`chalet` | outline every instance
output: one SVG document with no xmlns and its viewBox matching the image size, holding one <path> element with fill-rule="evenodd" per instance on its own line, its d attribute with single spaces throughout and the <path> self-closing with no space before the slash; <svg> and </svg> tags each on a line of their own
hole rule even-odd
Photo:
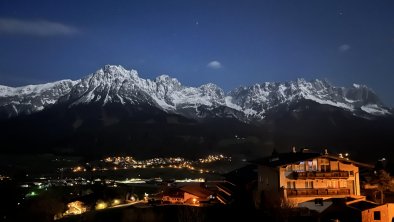
<svg viewBox="0 0 394 222">
<path fill-rule="evenodd" d="M 179 204 L 183 204 L 184 200 L 184 192 L 177 188 L 171 188 L 167 190 L 162 194 L 162 200 L 164 203 Z"/>
<path fill-rule="evenodd" d="M 289 204 L 293 206 L 297 206 L 301 203 L 317 199 L 322 200 L 333 198 L 347 198 L 364 199 L 360 194 L 359 165 L 364 166 L 371 167 L 370 165 L 359 163 L 342 156 L 337 156 L 328 154 L 327 149 L 323 154 L 312 152 L 306 149 L 297 152 L 293 147 L 292 152 L 286 153 L 280 153 L 274 152 L 271 156 L 256 160 L 252 162 L 258 165 L 258 185 L 257 198 L 261 204 L 270 202 L 280 204 Z"/>
<path fill-rule="evenodd" d="M 317 210 L 319 214 L 318 217 L 320 221 L 337 221 L 360 222 L 358 221 L 367 222 L 373 222 L 377 221 L 386 222 L 394 222 L 394 204 L 390 203 L 381 205 L 371 201 L 357 199 L 351 200 L 351 198 L 333 198 L 322 201 L 325 203 L 322 203 L 320 209 L 325 209 L 322 211 Z M 313 203 L 306 202 L 299 205 L 304 206 L 306 203 L 310 204 L 308 208 L 313 207 Z M 314 207 L 316 208 L 316 204 Z"/>
<path fill-rule="evenodd" d="M 161 199 L 163 203 L 178 204 L 183 204 L 200 205 L 200 202 L 203 202 L 209 200 L 211 195 L 214 193 L 211 191 L 199 185 L 183 185 L 185 186 L 177 187 L 171 187 L 167 189 L 161 193 Z"/>
<path fill-rule="evenodd" d="M 394 222 L 394 203 L 387 203 L 389 204 L 385 204 L 373 207 L 373 208 L 364 209 L 362 212 L 362 222 L 385 221 L 390 222 Z"/>
</svg>

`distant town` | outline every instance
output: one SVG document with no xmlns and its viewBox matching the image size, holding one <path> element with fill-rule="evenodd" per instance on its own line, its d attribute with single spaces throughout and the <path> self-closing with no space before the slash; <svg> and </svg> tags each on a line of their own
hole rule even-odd
<svg viewBox="0 0 394 222">
<path fill-rule="evenodd" d="M 191 161 L 181 157 L 159 157 L 143 160 L 139 160 L 131 156 L 109 156 L 99 160 L 89 161 L 56 169 L 56 173 L 45 177 L 37 177 L 25 174 L 22 178 L 14 178 L 8 175 L 0 175 L 1 186 L 14 182 L 18 184 L 18 194 L 15 205 L 16 212 L 23 212 L 37 205 L 48 204 L 52 206 L 41 210 L 53 220 L 62 221 L 74 221 L 84 215 L 90 215 L 94 218 L 102 214 L 115 214 L 119 211 L 132 209 L 134 213 L 144 209 L 150 209 L 149 214 L 156 220 L 161 221 L 160 210 L 175 207 L 199 208 L 199 214 L 211 215 L 210 211 L 225 212 L 230 209 L 246 210 L 256 218 L 268 218 L 273 221 L 391 221 L 394 217 L 394 181 L 387 171 L 387 159 L 379 159 L 375 165 L 353 161 L 348 153 L 334 154 L 326 150 L 318 152 L 308 149 L 291 148 L 290 152 L 279 153 L 274 150 L 270 156 L 260 158 L 243 162 L 241 167 L 225 171 L 220 167 L 232 163 L 233 159 L 223 154 L 214 154 Z M 16 215 L 4 215 L 3 219 L 11 218 Z M 61 161 L 58 156 L 53 161 Z"/>
</svg>

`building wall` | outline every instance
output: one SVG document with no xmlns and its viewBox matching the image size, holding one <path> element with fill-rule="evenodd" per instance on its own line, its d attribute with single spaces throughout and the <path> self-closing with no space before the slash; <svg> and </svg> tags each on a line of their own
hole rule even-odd
<svg viewBox="0 0 394 222">
<path fill-rule="evenodd" d="M 388 212 L 389 222 L 393 221 L 394 219 L 394 203 L 385 204 L 388 206 Z"/>
<path fill-rule="evenodd" d="M 182 203 L 184 202 L 184 199 L 181 197 L 164 196 L 163 196 L 162 200 L 164 201 L 168 201 L 173 204 Z"/>
<path fill-rule="evenodd" d="M 350 176 L 349 176 L 348 180 L 354 181 L 354 195 L 361 195 L 360 192 L 360 187 L 359 172 L 359 168 L 356 166 L 352 164 L 350 164 L 339 162 L 339 170 L 342 171 L 348 171 L 350 172 Z"/>
<path fill-rule="evenodd" d="M 366 210 L 362 212 L 362 222 L 375 222 L 379 221 L 384 222 L 391 222 L 394 218 L 394 204 L 392 203 L 390 204 L 386 204 L 370 209 Z M 380 220 L 374 220 L 374 212 L 380 212 Z"/>
<path fill-rule="evenodd" d="M 266 198 L 268 196 L 274 199 L 283 197 L 286 201 L 290 202 L 290 199 L 296 204 L 306 201 L 312 200 L 316 198 L 316 196 L 295 197 L 287 198 L 286 188 L 305 189 L 314 188 L 312 189 L 341 188 L 346 188 L 350 189 L 351 195 L 360 195 L 359 168 L 352 163 L 344 163 L 340 161 L 328 159 L 328 158 L 321 157 L 313 160 L 300 162 L 303 164 L 293 164 L 286 166 L 277 167 L 273 168 L 265 166 L 259 166 L 258 171 L 258 195 L 260 195 L 263 191 Z M 349 171 L 349 177 L 341 179 L 334 178 L 314 179 L 295 179 L 290 176 L 295 171 L 300 171 L 305 172 L 305 170 L 310 171 L 324 171 L 328 169 L 330 171 Z M 321 196 L 319 194 L 318 198 L 345 197 L 349 195 Z"/>
<path fill-rule="evenodd" d="M 185 192 L 184 195 L 184 202 L 185 202 L 191 199 L 196 198 L 194 199 L 199 200 L 199 197 L 194 195 L 187 192 Z"/>
<path fill-rule="evenodd" d="M 347 171 L 351 172 L 349 178 L 345 179 L 305 179 L 307 180 L 299 179 L 293 179 L 289 177 L 292 171 L 287 171 L 285 167 L 280 167 L 280 187 L 288 188 L 294 188 L 294 186 L 288 187 L 288 182 L 291 182 L 292 186 L 295 183 L 295 188 L 309 188 L 311 187 L 306 187 L 306 181 L 313 181 L 313 188 L 329 188 L 327 182 L 330 181 L 335 182 L 340 189 L 341 187 L 341 181 L 347 185 L 347 181 L 351 181 L 354 186 L 353 190 L 355 195 L 360 195 L 359 172 L 358 167 L 352 164 L 346 164 L 339 161 L 332 161 L 332 160 L 328 162 L 331 169 L 331 171 Z M 321 164 L 323 163 L 325 158 L 318 158 L 317 160 L 319 172 L 322 170 Z M 296 164 L 292 164 L 292 169 L 308 169 L 308 167 L 300 167 Z M 342 188 L 346 188 L 343 185 Z M 306 161 L 303 163 L 306 164 Z M 335 187 L 334 185 L 331 186 Z"/>
<path fill-rule="evenodd" d="M 278 192 L 279 190 L 279 180 L 278 176 L 279 176 L 278 172 L 278 168 L 273 168 L 262 166 L 260 166 L 258 172 L 259 179 L 258 177 L 258 187 L 260 191 L 269 191 Z"/>
<path fill-rule="evenodd" d="M 272 168 L 264 166 L 259 166 L 258 169 L 258 191 L 257 193 L 258 197 L 256 198 L 257 202 L 261 203 L 266 202 L 274 202 L 279 200 L 281 196 L 280 188 L 279 183 L 280 179 L 279 178 L 279 169 L 277 168 Z M 262 196 L 264 196 L 264 200 L 261 199 Z"/>
</svg>

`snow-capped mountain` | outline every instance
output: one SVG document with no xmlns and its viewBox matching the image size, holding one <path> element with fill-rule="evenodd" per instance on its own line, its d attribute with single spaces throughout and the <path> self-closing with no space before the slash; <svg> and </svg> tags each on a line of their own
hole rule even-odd
<svg viewBox="0 0 394 222">
<path fill-rule="evenodd" d="M 383 115 L 390 114 L 389 109 L 385 107 L 374 92 L 366 86 L 354 84 L 351 88 L 336 87 L 325 81 L 318 80 L 308 81 L 303 79 L 282 83 L 263 83 L 245 87 L 241 87 L 226 93 L 217 85 L 210 83 L 197 87 L 190 87 L 184 86 L 176 79 L 166 75 L 160 76 L 153 80 L 140 78 L 136 70 L 127 70 L 121 66 L 107 65 L 97 71 L 77 81 L 65 80 L 39 85 L 32 85 L 14 88 L 0 85 L 0 113 L 4 113 L 8 117 L 40 111 L 55 104 L 68 104 L 69 107 L 93 103 L 97 103 L 104 106 L 113 103 L 132 105 L 146 105 L 155 107 L 168 113 L 180 114 L 186 117 L 197 118 L 220 116 L 232 116 L 243 121 L 259 119 L 264 119 L 269 111 L 281 105 L 288 105 L 303 100 L 311 100 L 320 104 L 324 104 L 336 107 L 352 112 L 362 112 L 374 115 Z"/>
<path fill-rule="evenodd" d="M 49 106 L 53 105 L 57 102 L 59 98 L 69 93 L 74 85 L 75 85 L 80 81 L 64 80 L 55 82 L 37 85 L 31 85 L 20 87 L 12 87 L 4 86 L 0 85 L 0 112 L 4 113 L 8 117 L 16 116 L 23 114 L 28 114 L 42 110 Z"/>
<path fill-rule="evenodd" d="M 280 105 L 293 103 L 303 99 L 344 109 L 352 112 L 361 110 L 373 115 L 381 115 L 390 114 L 389 110 L 382 103 L 374 92 L 366 86 L 363 86 L 355 84 L 349 88 L 331 86 L 327 81 L 315 80 L 309 82 L 303 79 L 296 79 L 298 80 L 282 83 L 272 83 L 268 82 L 261 84 L 257 84 L 247 87 L 241 87 L 230 92 L 226 99 L 227 105 L 236 109 L 241 110 L 247 115 L 254 116 L 258 116 L 264 118 L 266 112 Z"/>
</svg>

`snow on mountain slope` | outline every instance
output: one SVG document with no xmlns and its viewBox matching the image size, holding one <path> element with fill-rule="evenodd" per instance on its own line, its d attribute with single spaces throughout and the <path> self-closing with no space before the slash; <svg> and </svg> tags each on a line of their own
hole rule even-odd
<svg viewBox="0 0 394 222">
<path fill-rule="evenodd" d="M 284 104 L 290 104 L 305 99 L 347 110 L 350 112 L 361 111 L 374 115 L 383 115 L 390 114 L 389 110 L 382 104 L 377 96 L 372 90 L 365 86 L 354 84 L 351 88 L 336 87 L 325 81 L 318 80 L 308 81 L 301 79 L 294 81 L 279 83 L 268 82 L 235 89 L 226 94 L 221 88 L 214 84 L 210 83 L 197 87 L 185 87 L 178 80 L 167 75 L 162 75 L 153 80 L 140 78 L 136 70 L 127 70 L 121 66 L 107 65 L 95 72 L 77 81 L 66 80 L 39 85 L 32 85 L 14 88 L 0 85 L 0 111 L 5 112 L 10 116 L 39 111 L 57 102 L 61 103 L 66 102 L 73 106 L 81 104 L 94 103 L 105 105 L 109 103 L 115 103 L 153 106 L 170 113 L 175 113 L 194 118 L 201 118 L 208 115 L 223 116 L 211 112 L 234 110 L 244 115 L 241 119 L 263 119 L 271 109 Z M 222 107 L 227 109 L 216 109 Z"/>
<path fill-rule="evenodd" d="M 97 102 L 104 105 L 109 102 L 117 102 L 133 104 L 138 104 L 145 103 L 159 108 L 169 112 L 177 112 L 185 108 L 196 107 L 201 105 L 212 106 L 219 104 L 224 105 L 224 93 L 220 88 L 213 84 L 208 84 L 197 87 L 188 87 L 182 86 L 178 80 L 165 75 L 159 76 L 155 80 L 143 79 L 139 77 L 137 71 L 133 70 L 127 70 L 120 66 L 105 65 L 105 67 L 88 76 L 75 85 L 67 97 L 61 99 L 66 100 L 73 101 L 73 105 L 84 103 Z"/>
<path fill-rule="evenodd" d="M 57 102 L 60 97 L 65 95 L 69 93 L 72 87 L 80 81 L 65 80 L 61 80 L 56 82 L 36 85 L 31 85 L 19 87 L 14 87 L 0 86 L 0 110 L 7 113 L 7 117 L 15 116 L 21 114 L 29 114 L 33 112 L 40 111 L 49 106 Z"/>
<path fill-rule="evenodd" d="M 234 107 L 234 103 L 239 108 L 250 113 L 251 109 L 257 116 L 264 117 L 265 112 L 282 104 L 287 104 L 298 101 L 301 99 L 311 100 L 321 104 L 330 105 L 350 111 L 354 111 L 360 109 L 370 114 L 377 115 L 382 115 L 391 113 L 384 106 L 373 91 L 365 86 L 356 85 L 356 84 L 349 88 L 331 86 L 327 81 L 315 80 L 309 82 L 303 79 L 296 79 L 298 80 L 282 83 L 269 83 L 257 84 L 247 87 L 241 87 L 230 92 L 227 101 L 228 106 Z"/>
</svg>

